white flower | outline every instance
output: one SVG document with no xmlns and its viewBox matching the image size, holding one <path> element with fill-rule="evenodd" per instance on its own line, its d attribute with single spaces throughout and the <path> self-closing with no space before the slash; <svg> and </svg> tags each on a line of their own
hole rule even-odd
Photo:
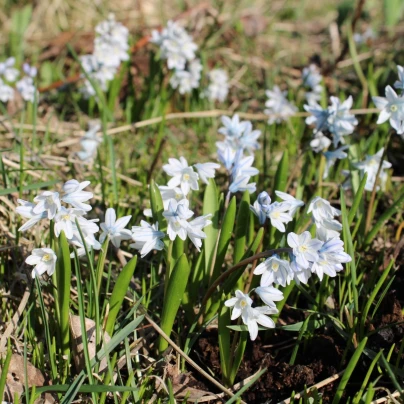
<svg viewBox="0 0 404 404">
<path fill-rule="evenodd" d="M 271 220 L 271 225 L 278 229 L 281 232 L 285 232 L 286 229 L 284 224 L 289 222 L 293 220 L 292 216 L 288 212 L 290 207 L 286 201 L 281 203 L 277 202 L 273 202 L 269 207 L 267 214 L 267 217 Z"/>
<path fill-rule="evenodd" d="M 250 297 L 239 290 L 235 291 L 236 296 L 226 301 L 225 304 L 228 307 L 233 307 L 231 317 L 232 320 L 237 319 L 241 315 L 243 323 L 248 327 L 251 340 L 255 340 L 258 334 L 258 324 L 268 328 L 274 328 L 275 324 L 272 319 L 266 316 L 268 314 L 274 314 L 278 313 L 278 310 L 267 306 L 255 308 L 251 308 L 252 302 Z"/>
<path fill-rule="evenodd" d="M 193 89 L 198 88 L 201 76 L 202 66 L 199 59 L 195 59 L 189 63 L 186 69 L 182 70 L 175 69 L 174 73 L 170 79 L 170 84 L 173 89 L 178 89 L 180 94 L 184 94 L 191 93 Z"/>
<path fill-rule="evenodd" d="M 182 192 L 181 188 L 177 187 L 162 186 L 158 186 L 162 198 L 164 209 L 165 210 L 169 209 L 168 208 L 169 203 L 171 199 L 175 199 L 177 202 L 183 199 L 186 199 L 186 195 Z M 147 217 L 152 217 L 152 210 L 150 209 L 144 209 L 143 214 Z"/>
<path fill-rule="evenodd" d="M 124 229 L 131 219 L 131 215 L 122 217 L 117 220 L 116 215 L 115 209 L 111 208 L 108 208 L 105 215 L 105 222 L 100 225 L 102 232 L 99 240 L 102 244 L 106 238 L 109 237 L 113 245 L 117 248 L 119 248 L 122 240 L 128 240 L 132 238 L 132 234 L 130 230 Z"/>
<path fill-rule="evenodd" d="M 324 109 L 317 103 L 313 103 L 309 105 L 304 105 L 304 109 L 311 114 L 305 121 L 307 125 L 315 125 L 315 133 L 328 130 L 329 126 L 328 120 L 330 113 L 329 109 Z"/>
<path fill-rule="evenodd" d="M 404 68 L 401 66 L 397 65 L 398 74 L 399 78 L 394 84 L 394 86 L 395 88 L 403 91 L 404 89 Z"/>
<path fill-rule="evenodd" d="M 293 272 L 294 278 L 297 284 L 304 283 L 302 284 L 307 284 L 309 279 L 310 278 L 312 274 L 311 269 L 311 265 L 310 265 L 306 268 L 304 268 L 299 265 L 298 264 L 296 260 L 296 256 L 292 254 L 290 254 L 290 265 Z"/>
<path fill-rule="evenodd" d="M 15 82 L 19 75 L 19 71 L 15 68 L 14 69 L 15 59 L 14 57 L 8 57 L 5 62 L 0 63 L 0 75 L 2 75 L 7 82 Z"/>
<path fill-rule="evenodd" d="M 315 262 L 318 258 L 318 251 L 324 243 L 316 238 L 312 239 L 309 231 L 306 231 L 299 235 L 292 232 L 288 234 L 287 239 L 288 245 L 293 249 L 293 253 L 296 258 L 296 262 L 301 269 L 306 269 L 310 266 L 310 262 Z"/>
<path fill-rule="evenodd" d="M 307 213 L 312 213 L 315 222 L 320 223 L 327 220 L 332 220 L 336 216 L 341 216 L 341 211 L 331 206 L 328 201 L 320 197 L 315 197 L 310 203 Z"/>
<path fill-rule="evenodd" d="M 290 267 L 289 261 L 281 259 L 278 254 L 274 254 L 256 267 L 254 271 L 254 275 L 262 275 L 260 282 L 260 286 L 268 286 L 274 283 L 280 285 L 284 287 L 288 284 L 293 280 L 293 275 L 292 271 Z"/>
<path fill-rule="evenodd" d="M 273 309 L 276 309 L 275 301 L 279 301 L 283 300 L 284 297 L 282 292 L 278 289 L 270 285 L 260 285 L 262 286 L 256 288 L 255 291 L 264 303 Z"/>
<path fill-rule="evenodd" d="M 286 98 L 287 94 L 287 90 L 282 92 L 278 86 L 274 86 L 272 90 L 267 90 L 266 95 L 268 99 L 265 104 L 266 108 L 264 111 L 265 114 L 270 115 L 267 123 L 271 124 L 275 122 L 279 123 L 291 116 L 294 115 L 297 110 L 297 108 Z M 271 116 L 275 114 L 277 116 Z"/>
<path fill-rule="evenodd" d="M 338 236 L 325 242 L 321 248 L 318 252 L 319 257 L 313 264 L 311 270 L 312 272 L 317 274 L 320 280 L 322 280 L 324 274 L 329 275 L 327 276 L 335 277 L 337 272 L 341 271 L 343 268 L 342 263 L 346 263 L 352 260 L 351 256 L 344 252 L 343 246 L 344 244 L 342 240 Z"/>
<path fill-rule="evenodd" d="M 32 278 L 43 275 L 46 271 L 49 276 L 50 276 L 54 273 L 56 265 L 57 257 L 53 250 L 49 248 L 41 248 L 33 250 L 31 255 L 26 258 L 25 262 L 30 265 L 33 265 L 34 267 L 32 271 Z"/>
<path fill-rule="evenodd" d="M 32 227 L 41 220 L 48 217 L 48 212 L 44 210 L 44 211 L 38 214 L 34 214 L 33 210 L 36 205 L 30 202 L 21 199 L 17 199 L 17 201 L 21 206 L 16 207 L 16 212 L 20 214 L 22 217 L 30 219 L 17 230 L 22 232 Z"/>
<path fill-rule="evenodd" d="M 78 209 L 81 209 L 87 212 L 92 209 L 91 205 L 84 203 L 90 200 L 93 196 L 92 192 L 83 191 L 83 189 L 87 187 L 90 183 L 90 181 L 84 181 L 79 183 L 77 180 L 73 179 L 66 182 L 63 186 L 63 190 L 66 194 L 61 198 L 63 202 L 70 204 Z"/>
<path fill-rule="evenodd" d="M 142 220 L 141 222 L 141 226 L 132 226 L 132 238 L 135 243 L 129 244 L 129 247 L 139 250 L 142 258 L 147 255 L 150 251 L 155 250 L 162 250 L 164 247 L 164 243 L 162 240 L 165 236 L 164 232 L 158 230 L 158 222 L 152 225 Z"/>
<path fill-rule="evenodd" d="M 221 119 L 223 127 L 219 128 L 218 132 L 223 135 L 227 138 L 239 138 L 246 129 L 250 121 L 240 121 L 238 114 L 235 114 L 231 119 L 226 116 L 222 116 Z"/>
<path fill-rule="evenodd" d="M 24 76 L 23 78 L 19 80 L 16 84 L 16 88 L 21 95 L 24 100 L 27 101 L 34 102 L 35 98 L 35 96 L 39 94 L 38 93 L 34 84 L 33 78 L 29 76 Z"/>
<path fill-rule="evenodd" d="M 367 155 L 365 160 L 363 162 L 355 163 L 354 166 L 361 170 L 362 174 L 367 173 L 367 178 L 365 186 L 365 190 L 372 191 L 374 187 L 379 166 L 384 152 L 384 148 L 382 148 L 374 155 Z M 381 170 L 379 174 L 379 178 L 381 187 L 384 191 L 388 175 L 386 170 L 392 167 L 391 163 L 386 160 L 383 160 Z M 376 190 L 378 190 L 381 188 L 378 184 Z"/>
<path fill-rule="evenodd" d="M 34 214 L 40 214 L 46 211 L 48 219 L 53 219 L 58 211 L 61 207 L 61 203 L 59 197 L 59 192 L 45 191 L 39 195 L 34 198 L 34 202 L 36 202 L 36 206 L 32 209 Z"/>
<path fill-rule="evenodd" d="M 98 219 L 87 220 L 86 218 L 82 217 L 76 217 L 77 221 L 81 231 L 83 238 L 82 238 L 79 230 L 76 223 L 73 224 L 73 237 L 69 242 L 78 248 L 77 253 L 79 257 L 85 255 L 85 247 L 83 243 L 83 239 L 84 237 L 84 242 L 87 248 L 87 250 L 91 251 L 91 249 L 100 250 L 102 246 L 101 246 L 100 242 L 96 240 L 94 235 L 99 231 L 99 226 L 94 222 L 98 222 Z M 74 258 L 74 251 L 71 255 L 72 258 Z"/>
<path fill-rule="evenodd" d="M 249 183 L 251 177 L 247 175 L 238 174 L 233 180 L 229 187 L 229 191 L 232 193 L 235 193 L 239 191 L 243 191 L 241 192 L 247 191 L 250 193 L 252 193 L 256 191 L 256 183 Z"/>
<path fill-rule="evenodd" d="M 380 97 L 372 97 L 372 99 L 375 104 L 377 108 L 381 110 L 380 114 L 377 121 L 377 124 L 381 124 L 389 120 L 392 127 L 396 130 L 399 135 L 404 134 L 404 100 L 403 96 L 398 96 L 391 86 L 387 86 L 385 90 L 386 98 Z"/>
<path fill-rule="evenodd" d="M 350 113 L 353 102 L 352 96 L 349 96 L 345 101 L 341 103 L 337 97 L 330 96 L 331 105 L 328 109 L 329 113 L 328 119 L 329 131 L 334 135 L 333 142 L 335 148 L 340 143 L 344 144 L 345 142 L 343 137 L 350 134 L 354 131 L 355 127 L 358 123 L 358 121 L 354 115 Z"/>
<path fill-rule="evenodd" d="M 281 191 L 275 190 L 275 194 L 281 199 L 284 201 L 284 204 L 288 204 L 289 208 L 289 215 L 293 217 L 299 208 L 305 205 L 304 202 L 295 198 L 291 195 Z"/>
<path fill-rule="evenodd" d="M 316 103 L 321 99 L 321 94 L 323 90 L 321 83 L 322 81 L 322 76 L 319 71 L 318 67 L 315 64 L 311 64 L 303 69 L 302 74 L 303 86 L 312 90 L 311 92 L 306 92 L 305 97 L 309 105 Z"/>
<path fill-rule="evenodd" d="M 168 223 L 167 233 L 172 241 L 178 236 L 183 240 L 185 240 L 187 236 L 188 224 L 187 220 L 195 214 L 189 208 L 189 202 L 186 198 L 178 202 L 174 198 L 169 201 L 168 209 L 163 212 L 163 216 L 167 219 Z"/>
<path fill-rule="evenodd" d="M 199 252 L 202 245 L 202 239 L 206 239 L 206 234 L 201 230 L 205 227 L 213 223 L 209 220 L 212 216 L 212 214 L 208 214 L 206 215 L 200 216 L 194 219 L 188 223 L 187 229 L 187 233 L 188 237 L 197 249 Z"/>
<path fill-rule="evenodd" d="M 321 131 L 314 132 L 314 136 L 310 143 L 310 147 L 311 147 L 313 151 L 317 153 L 328 149 L 332 142 L 329 138 L 324 135 Z"/>
<path fill-rule="evenodd" d="M 343 150 L 347 150 L 350 146 L 346 145 L 332 151 L 328 151 L 323 153 L 326 158 L 326 163 L 324 172 L 323 177 L 323 179 L 327 178 L 329 174 L 329 170 L 331 166 L 334 166 L 337 159 L 344 159 L 349 155 Z"/>
<path fill-rule="evenodd" d="M 79 158 L 83 161 L 92 161 L 96 154 L 98 147 L 102 142 L 102 138 L 98 136 L 97 132 L 101 129 L 101 125 L 97 122 L 89 122 L 89 130 L 85 134 L 80 140 L 81 148 L 82 148 L 77 154 Z"/>
<path fill-rule="evenodd" d="M 258 196 L 256 201 L 255 201 L 253 206 L 250 205 L 250 210 L 258 217 L 260 225 L 264 225 L 267 218 L 267 214 L 269 210 L 269 207 L 271 203 L 271 199 L 268 194 L 267 192 L 263 191 Z"/>
<path fill-rule="evenodd" d="M 58 212 L 55 217 L 55 221 L 54 230 L 56 237 L 59 237 L 61 231 L 63 230 L 65 234 L 67 239 L 72 239 L 74 234 L 75 222 L 76 218 L 81 217 L 87 213 L 84 210 L 72 208 L 67 209 L 62 206 Z"/>
<path fill-rule="evenodd" d="M 9 101 L 10 100 L 14 99 L 14 89 L 10 86 L 4 83 L 3 80 L 0 79 L 0 101 L 4 102 L 5 103 Z"/>
<path fill-rule="evenodd" d="M 226 72 L 222 69 L 214 69 L 208 73 L 209 80 L 209 84 L 206 90 L 203 92 L 203 96 L 206 96 L 211 102 L 216 101 L 223 102 L 226 98 L 228 94 L 229 89 L 228 76 Z"/>
<path fill-rule="evenodd" d="M 174 177 L 168 182 L 168 186 L 172 188 L 179 186 L 184 194 L 187 195 L 191 189 L 194 190 L 198 190 L 199 188 L 198 181 L 199 177 L 197 173 L 193 170 L 192 166 L 188 166 L 187 160 L 181 156 L 179 160 L 174 158 L 169 158 L 169 164 L 164 164 L 163 169 L 168 175 Z"/>
<path fill-rule="evenodd" d="M 167 65 L 169 69 L 173 69 L 184 70 L 187 61 L 195 60 L 195 53 L 198 47 L 193 41 L 191 36 L 180 26 L 175 22 L 168 20 L 167 27 L 163 29 L 161 33 L 153 30 L 151 37 L 151 42 L 160 46 L 160 55 L 162 59 L 167 59 Z"/>
<path fill-rule="evenodd" d="M 234 163 L 236 156 L 237 152 L 230 146 L 226 146 L 222 149 L 218 148 L 217 152 L 218 156 L 218 160 L 222 163 L 227 170 L 230 171 Z"/>
<path fill-rule="evenodd" d="M 198 163 L 193 165 L 196 169 L 200 178 L 204 183 L 208 184 L 209 182 L 209 178 L 215 178 L 215 170 L 219 169 L 220 165 L 216 163 L 213 163 L 210 162 L 206 163 Z"/>
</svg>

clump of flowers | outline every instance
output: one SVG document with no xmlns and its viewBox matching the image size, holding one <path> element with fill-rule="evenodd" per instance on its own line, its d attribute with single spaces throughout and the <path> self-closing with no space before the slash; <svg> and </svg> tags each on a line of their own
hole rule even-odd
<svg viewBox="0 0 404 404">
<path fill-rule="evenodd" d="M 94 122 L 89 122 L 89 129 L 80 140 L 81 150 L 77 152 L 77 156 L 78 156 L 80 160 L 90 163 L 92 163 L 97 153 L 98 146 L 102 143 L 102 138 L 98 134 L 101 128 L 100 122 L 96 121 L 92 121 Z"/>
<path fill-rule="evenodd" d="M 37 74 L 37 68 L 25 63 L 23 65 L 23 69 L 24 76 L 19 80 L 17 80 L 20 75 L 20 71 L 14 67 L 15 63 L 15 57 L 10 57 L 4 62 L 0 63 L 0 101 L 5 103 L 14 99 L 16 90 L 20 94 L 24 101 L 34 102 L 35 99 L 38 95 L 34 81 Z M 10 85 L 14 83 L 15 88 Z"/>
<path fill-rule="evenodd" d="M 268 99 L 265 104 L 266 109 L 264 111 L 265 114 L 269 115 L 268 124 L 276 123 L 280 123 L 286 120 L 297 112 L 297 107 L 290 102 L 287 98 L 287 91 L 282 91 L 279 87 L 275 85 L 271 90 L 266 90 L 266 95 Z"/>
<path fill-rule="evenodd" d="M 81 76 L 85 79 L 81 91 L 86 98 L 96 95 L 96 91 L 87 76 L 99 86 L 102 91 L 107 91 L 109 82 L 113 79 L 119 68 L 121 63 L 129 58 L 128 52 L 129 48 L 129 32 L 127 28 L 115 20 L 114 14 L 110 14 L 107 20 L 103 21 L 96 26 L 96 37 L 94 41 L 94 50 L 92 54 L 84 55 L 80 57 L 81 64 L 86 74 Z"/>
<path fill-rule="evenodd" d="M 367 155 L 365 160 L 354 164 L 354 168 L 355 167 L 360 170 L 362 176 L 367 172 L 367 178 L 365 188 L 368 191 L 372 191 L 374 187 L 376 181 L 379 180 L 379 185 L 377 185 L 376 190 L 380 189 L 385 190 L 385 188 L 388 176 L 387 169 L 391 168 L 392 164 L 386 160 L 381 161 L 384 152 L 384 148 L 382 148 L 374 155 Z M 381 167 L 380 172 L 378 178 L 377 175 L 381 163 Z"/>
<path fill-rule="evenodd" d="M 201 77 L 202 66 L 199 59 L 196 58 L 196 53 L 198 46 L 194 43 L 192 38 L 186 31 L 186 30 L 177 23 L 172 21 L 168 21 L 167 26 L 160 32 L 156 30 L 152 31 L 150 42 L 154 43 L 160 47 L 160 55 L 161 59 L 166 60 L 168 69 L 173 70 L 173 74 L 170 80 L 170 84 L 174 89 L 178 89 L 181 94 L 190 93 L 194 88 L 198 88 Z"/>
<path fill-rule="evenodd" d="M 388 121 L 393 129 L 404 138 L 404 68 L 401 66 L 397 66 L 399 79 L 394 83 L 394 87 L 400 92 L 399 96 L 390 85 L 386 86 L 385 91 L 385 97 L 372 97 L 372 99 L 377 108 L 381 110 L 380 114 L 377 121 L 377 124 L 381 124 Z"/>
<path fill-rule="evenodd" d="M 305 98 L 309 105 L 312 104 L 317 103 L 320 101 L 323 88 L 321 83 L 323 78 L 319 71 L 319 68 L 314 64 L 310 64 L 309 66 L 304 68 L 302 72 L 302 77 L 303 85 L 306 89 L 310 90 L 305 93 Z"/>
<path fill-rule="evenodd" d="M 209 83 L 207 87 L 202 94 L 202 96 L 208 98 L 208 100 L 213 102 L 216 101 L 223 102 L 226 98 L 228 94 L 229 90 L 228 74 L 222 69 L 213 69 L 208 73 Z"/>
</svg>

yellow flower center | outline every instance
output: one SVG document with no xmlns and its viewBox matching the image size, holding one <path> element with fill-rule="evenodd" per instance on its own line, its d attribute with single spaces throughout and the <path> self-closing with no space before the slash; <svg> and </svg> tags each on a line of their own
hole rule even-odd
<svg viewBox="0 0 404 404">
<path fill-rule="evenodd" d="M 272 270 L 275 272 L 277 272 L 279 268 L 279 263 L 277 262 L 273 262 L 272 265 Z"/>
<path fill-rule="evenodd" d="M 391 112 L 396 112 L 398 109 L 399 108 L 395 105 L 391 105 L 390 108 Z"/>
<path fill-rule="evenodd" d="M 298 249 L 300 253 L 304 253 L 308 250 L 307 246 L 303 245 L 302 245 L 298 247 Z"/>
<path fill-rule="evenodd" d="M 70 220 L 70 216 L 71 215 L 67 214 L 62 216 L 63 220 L 67 221 Z"/>
<path fill-rule="evenodd" d="M 273 212 L 271 216 L 275 219 L 279 219 L 280 215 L 280 212 L 276 212 L 278 211 L 274 212 Z"/>
<path fill-rule="evenodd" d="M 247 307 L 247 302 L 244 300 L 243 299 L 240 303 L 240 305 L 243 309 L 246 305 Z"/>
<path fill-rule="evenodd" d="M 184 182 L 185 181 L 189 181 L 190 177 L 190 175 L 188 174 L 184 174 L 183 177 Z"/>
<path fill-rule="evenodd" d="M 180 229 L 181 225 L 179 221 L 175 221 L 174 223 L 174 227 L 178 229 L 179 227 Z"/>
<path fill-rule="evenodd" d="M 178 200 L 182 199 L 181 198 L 181 195 L 178 193 L 175 194 L 175 199 Z"/>
<path fill-rule="evenodd" d="M 47 262 L 51 260 L 51 258 L 50 254 L 46 254 L 42 257 L 42 261 Z"/>
</svg>

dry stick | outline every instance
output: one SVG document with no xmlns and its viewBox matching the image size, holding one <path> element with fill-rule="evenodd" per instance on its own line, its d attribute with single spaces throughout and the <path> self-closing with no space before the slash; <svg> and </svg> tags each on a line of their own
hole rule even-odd
<svg viewBox="0 0 404 404">
<path fill-rule="evenodd" d="M 345 371 L 345 370 L 342 371 L 306 389 L 296 394 L 293 398 L 294 399 L 300 399 L 305 393 L 309 393 L 311 390 L 316 388 L 318 389 L 323 387 L 333 382 L 339 378 Z M 288 404 L 291 402 L 291 398 L 282 401 L 277 404 Z"/>
<path fill-rule="evenodd" d="M 387 139 L 386 146 L 383 153 L 382 157 L 381 157 L 377 173 L 375 179 L 373 188 L 370 201 L 369 204 L 367 214 L 365 228 L 365 235 L 369 232 L 371 224 L 372 217 L 373 207 L 375 201 L 378 183 L 379 176 L 382 169 L 384 159 L 387 153 L 387 148 L 390 140 L 391 134 L 391 132 L 390 132 Z"/>
<path fill-rule="evenodd" d="M 393 393 L 388 395 L 388 396 L 380 398 L 371 402 L 371 404 L 378 404 L 388 402 L 388 400 L 394 399 L 396 397 L 400 397 L 401 393 L 397 391 Z M 399 401 L 394 401 L 397 402 Z"/>
<path fill-rule="evenodd" d="M 146 309 L 140 305 L 141 312 L 142 312 L 146 319 L 152 326 L 184 359 L 193 367 L 212 383 L 222 391 L 228 395 L 229 397 L 233 397 L 234 395 L 232 392 L 222 385 L 215 379 L 206 372 L 197 364 L 177 345 L 170 338 L 151 318 L 147 313 Z M 242 403 L 246 403 L 242 401 Z"/>
<path fill-rule="evenodd" d="M 160 143 L 158 150 L 152 163 L 147 176 L 147 183 L 149 184 L 152 178 L 153 174 L 154 171 L 160 158 L 164 147 L 167 141 L 167 138 L 165 137 L 164 136 Z"/>
</svg>

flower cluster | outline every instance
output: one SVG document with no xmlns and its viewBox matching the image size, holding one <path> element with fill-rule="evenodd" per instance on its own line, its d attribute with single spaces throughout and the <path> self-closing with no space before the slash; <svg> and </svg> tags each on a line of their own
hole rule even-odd
<svg viewBox="0 0 404 404">
<path fill-rule="evenodd" d="M 216 101 L 223 102 L 226 98 L 228 94 L 229 90 L 229 85 L 227 72 L 222 69 L 213 69 L 208 73 L 209 83 L 207 87 L 202 94 L 202 97 L 206 97 L 210 101 Z"/>
<path fill-rule="evenodd" d="M 85 134 L 80 140 L 81 150 L 77 152 L 77 156 L 78 156 L 80 160 L 91 163 L 94 159 L 96 155 L 98 147 L 102 142 L 102 138 L 98 134 L 101 128 L 101 124 L 97 121 L 89 122 L 89 129 Z"/>
<path fill-rule="evenodd" d="M 316 229 L 317 238 L 313 238 L 308 230 L 300 234 L 290 232 L 287 236 L 287 242 L 291 250 L 287 257 L 283 258 L 277 254 L 272 255 L 254 269 L 254 275 L 260 275 L 260 286 L 253 290 L 267 306 L 252 308 L 252 298 L 240 291 L 236 291 L 236 296 L 226 301 L 225 305 L 233 308 L 231 319 L 237 319 L 241 314 L 243 323 L 247 325 L 252 341 L 257 337 L 258 329 L 258 324 L 268 328 L 275 327 L 274 321 L 265 315 L 278 313 L 275 302 L 283 299 L 283 293 L 274 286 L 280 286 L 284 287 L 293 281 L 306 284 L 314 272 L 322 281 L 324 274 L 334 278 L 343 268 L 342 264 L 351 261 L 351 257 L 344 251 L 344 244 L 340 238 L 341 224 L 333 218 L 342 213 L 330 205 L 329 201 L 316 196 L 311 202 L 308 209 Z M 284 224 L 291 220 L 299 207 L 303 207 L 304 203 L 285 193 L 276 190 L 276 194 L 284 201 L 271 203 L 271 199 L 266 192 L 260 193 L 255 203 L 250 208 L 259 219 L 260 224 L 264 224 L 267 217 L 271 220 L 271 224 L 281 231 L 285 232 Z M 273 211 L 275 215 L 270 216 Z"/>
<path fill-rule="evenodd" d="M 265 104 L 266 109 L 264 111 L 265 114 L 269 115 L 268 124 L 279 123 L 286 120 L 297 112 L 297 107 L 290 102 L 287 98 L 287 91 L 281 91 L 279 87 L 275 85 L 272 90 L 267 90 L 266 95 L 268 99 Z"/>
<path fill-rule="evenodd" d="M 381 110 L 380 114 L 377 121 L 377 124 L 381 124 L 389 120 L 391 127 L 396 130 L 398 134 L 404 138 L 404 68 L 401 66 L 397 66 L 398 72 L 398 80 L 394 83 L 394 87 L 402 93 L 399 96 L 389 84 L 385 90 L 385 97 L 372 97 L 373 101 L 377 108 Z"/>
<path fill-rule="evenodd" d="M 99 86 L 102 91 L 106 91 L 108 87 L 108 82 L 112 80 L 117 72 L 122 61 L 126 61 L 129 57 L 128 53 L 129 45 L 128 41 L 129 35 L 128 29 L 120 23 L 116 21 L 114 15 L 110 14 L 107 20 L 103 21 L 96 26 L 96 37 L 94 41 L 94 53 L 81 56 L 80 59 L 82 66 L 86 74 L 81 77 L 86 77 L 84 81 L 84 85 L 81 90 L 86 99 L 97 94 L 91 82 L 87 78 L 86 75 Z"/>
<path fill-rule="evenodd" d="M 305 97 L 309 105 L 316 103 L 320 101 L 323 88 L 321 83 L 323 78 L 319 71 L 318 67 L 314 64 L 310 64 L 309 66 L 304 68 L 302 72 L 302 76 L 303 86 L 309 90 L 311 90 L 306 92 Z"/>
<path fill-rule="evenodd" d="M 56 191 L 45 191 L 35 197 L 33 203 L 19 199 L 19 205 L 15 210 L 23 217 L 29 219 L 18 231 L 26 231 L 42 220 L 48 219 L 53 221 L 55 237 L 59 237 L 62 231 L 71 245 L 76 246 L 78 256 L 83 256 L 88 249 L 100 250 L 103 242 L 108 238 L 115 247 L 119 248 L 122 240 L 131 240 L 135 242 L 129 246 L 141 251 L 142 258 L 154 249 L 162 250 L 165 244 L 160 240 L 165 237 L 164 233 L 158 230 L 158 223 L 150 225 L 142 220 L 141 226 L 135 226 L 130 230 L 125 228 L 131 219 L 131 214 L 117 219 L 116 213 L 113 208 L 106 209 L 105 222 L 97 225 L 98 219 L 88 219 L 84 216 L 93 208 L 87 203 L 93 196 L 92 192 L 83 191 L 90 183 L 89 181 L 79 182 L 73 179 L 66 182 L 63 186 L 64 192 L 62 196 Z M 54 252 L 50 248 L 33 249 L 32 253 L 25 262 L 35 266 L 32 272 L 32 276 L 41 275 L 46 272 L 51 276 L 54 272 L 57 258 Z M 102 231 L 97 241 L 95 235 L 101 228 Z M 65 207 L 62 203 L 69 205 Z"/>
<path fill-rule="evenodd" d="M 230 184 L 229 189 L 230 193 L 247 190 L 251 193 L 256 191 L 255 183 L 250 183 L 251 177 L 260 173 L 255 167 L 251 167 L 254 161 L 254 153 L 259 147 L 258 139 L 261 134 L 260 130 L 254 130 L 250 121 L 240 121 L 239 117 L 236 113 L 231 119 L 225 116 L 221 119 L 224 126 L 219 129 L 219 133 L 225 136 L 223 141 L 216 142 L 218 158 L 230 174 Z M 245 152 L 249 153 L 249 156 L 244 156 Z"/>
<path fill-rule="evenodd" d="M 160 57 L 167 61 L 167 65 L 168 69 L 173 70 L 173 74 L 170 80 L 170 84 L 174 89 L 178 89 L 181 94 L 190 93 L 194 88 L 198 88 L 201 77 L 202 66 L 199 59 L 195 56 L 198 47 L 193 41 L 192 37 L 188 34 L 184 28 L 172 21 L 168 21 L 167 26 L 160 32 L 156 30 L 152 31 L 150 42 L 154 43 L 160 47 Z"/>
<path fill-rule="evenodd" d="M 271 199 L 267 192 L 264 191 L 259 194 L 256 201 L 254 203 L 250 208 L 251 210 L 258 218 L 260 225 L 264 225 L 267 218 L 270 220 L 272 226 L 282 232 L 286 231 L 285 225 L 294 219 L 293 218 L 299 207 L 304 206 L 304 202 L 296 199 L 292 196 L 286 193 L 279 191 L 275 191 L 276 195 L 283 201 L 279 202 L 276 201 L 271 203 Z"/>
<path fill-rule="evenodd" d="M 15 98 L 15 90 L 16 89 L 22 97 L 24 101 L 34 102 L 35 98 L 37 95 L 36 87 L 34 83 L 34 79 L 37 74 L 37 69 L 34 67 L 26 63 L 23 66 L 23 73 L 25 74 L 21 79 L 17 81 L 20 74 L 19 70 L 14 67 L 15 61 L 15 57 L 10 57 L 4 62 L 0 63 L 0 101 L 5 103 Z M 15 89 L 11 85 L 15 82 Z"/>
<path fill-rule="evenodd" d="M 364 161 L 353 164 L 355 165 L 353 166 L 360 170 L 362 176 L 367 172 L 367 178 L 365 186 L 365 190 L 372 191 L 374 187 L 376 181 L 379 180 L 380 185 L 377 185 L 376 190 L 383 189 L 384 191 L 388 176 L 386 169 L 391 168 L 392 164 L 386 160 L 381 161 L 384 152 L 384 148 L 382 148 L 374 155 L 368 155 Z M 381 168 L 378 178 L 377 175 L 379 167 L 381 163 Z"/>
<path fill-rule="evenodd" d="M 199 251 L 202 244 L 202 239 L 206 238 L 206 234 L 201 230 L 205 227 L 211 224 L 210 215 L 201 216 L 189 221 L 194 216 L 194 212 L 189 208 L 189 203 L 188 196 L 191 190 L 199 190 L 199 179 L 208 184 L 209 178 L 215 178 L 215 172 L 220 166 L 215 163 L 199 163 L 189 167 L 187 160 L 181 156 L 180 159 L 170 158 L 169 163 L 164 165 L 163 169 L 171 178 L 166 186 L 158 186 L 162 197 L 164 208 L 163 216 L 166 218 L 168 225 L 167 233 L 172 242 L 177 236 L 184 240 L 188 237 Z M 152 213 L 150 209 L 146 209 L 143 215 L 151 217 Z"/>
<path fill-rule="evenodd" d="M 342 102 L 336 97 L 330 96 L 331 105 L 324 110 L 316 101 L 303 106 L 311 115 L 305 119 L 308 125 L 314 125 L 313 138 L 310 144 L 313 151 L 317 153 L 322 152 L 326 159 L 326 166 L 323 175 L 324 179 L 328 177 L 330 167 L 334 165 L 337 159 L 343 159 L 347 157 L 346 151 L 349 147 L 345 143 L 345 136 L 352 134 L 358 122 L 356 118 L 350 111 L 353 101 L 351 96 L 346 100 Z M 332 143 L 335 150 L 328 150 Z M 340 143 L 344 146 L 337 148 Z"/>
</svg>

